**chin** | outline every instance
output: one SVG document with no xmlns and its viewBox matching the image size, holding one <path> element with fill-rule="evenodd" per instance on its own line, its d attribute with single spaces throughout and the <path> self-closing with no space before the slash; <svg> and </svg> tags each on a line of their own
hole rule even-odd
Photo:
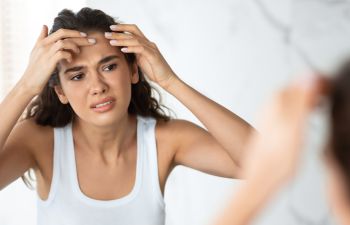
<svg viewBox="0 0 350 225">
<path fill-rule="evenodd" d="M 108 113 L 101 113 L 103 114 L 92 115 L 89 119 L 90 123 L 95 124 L 93 125 L 101 127 L 108 126 L 113 126 L 119 123 L 124 119 L 127 119 L 128 117 L 128 113 L 126 112 L 110 112 Z"/>
<path fill-rule="evenodd" d="M 90 119 L 90 122 L 96 126 L 101 126 L 101 127 L 105 126 L 109 126 L 117 124 L 120 119 L 118 116 L 114 115 L 103 115 L 101 116 L 96 116 Z"/>
</svg>

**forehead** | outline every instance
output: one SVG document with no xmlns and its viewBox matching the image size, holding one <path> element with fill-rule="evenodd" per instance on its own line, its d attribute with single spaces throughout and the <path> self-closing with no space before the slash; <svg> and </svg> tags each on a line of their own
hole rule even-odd
<svg viewBox="0 0 350 225">
<path fill-rule="evenodd" d="M 71 63 L 69 63 L 65 60 L 61 60 L 58 66 L 62 69 L 74 66 L 79 64 L 80 65 L 95 64 L 102 58 L 113 54 L 116 55 L 120 56 L 120 58 L 124 58 L 122 53 L 119 48 L 114 46 L 110 45 L 109 40 L 104 37 L 104 33 L 100 32 L 90 32 L 92 33 L 88 33 L 88 38 L 94 38 L 96 41 L 96 43 L 92 45 L 84 46 L 79 46 L 80 52 L 81 53 L 77 54 L 73 53 L 73 59 Z"/>
</svg>

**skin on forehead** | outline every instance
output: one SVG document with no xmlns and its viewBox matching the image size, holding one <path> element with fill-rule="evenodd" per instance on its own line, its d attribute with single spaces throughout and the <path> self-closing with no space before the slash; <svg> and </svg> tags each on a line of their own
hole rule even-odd
<svg viewBox="0 0 350 225">
<path fill-rule="evenodd" d="M 107 56 L 113 55 L 117 55 L 121 59 L 125 60 L 125 58 L 119 47 L 114 46 L 110 45 L 109 40 L 105 38 L 104 33 L 100 32 L 88 32 L 88 38 L 92 38 L 96 40 L 96 42 L 94 45 L 86 46 L 79 46 L 80 52 L 79 54 L 73 53 L 73 58 L 71 64 L 65 60 L 61 60 L 58 65 L 59 70 L 61 75 L 66 69 L 77 66 L 95 66 L 103 58 Z"/>
</svg>

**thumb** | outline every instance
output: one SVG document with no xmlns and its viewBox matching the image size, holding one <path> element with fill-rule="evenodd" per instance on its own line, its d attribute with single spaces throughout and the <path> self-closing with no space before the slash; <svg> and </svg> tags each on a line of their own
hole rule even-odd
<svg viewBox="0 0 350 225">
<path fill-rule="evenodd" d="M 300 77 L 294 83 L 294 94 L 296 95 L 295 102 L 299 107 L 295 108 L 298 109 L 300 113 L 304 114 L 308 114 L 313 108 L 315 106 L 315 102 L 317 101 L 319 96 L 320 82 L 321 79 L 319 75 L 315 74 L 305 74 L 304 76 Z"/>
<path fill-rule="evenodd" d="M 45 25 L 43 25 L 39 36 L 37 40 L 38 41 L 43 39 L 47 37 L 48 35 L 48 27 Z"/>
</svg>

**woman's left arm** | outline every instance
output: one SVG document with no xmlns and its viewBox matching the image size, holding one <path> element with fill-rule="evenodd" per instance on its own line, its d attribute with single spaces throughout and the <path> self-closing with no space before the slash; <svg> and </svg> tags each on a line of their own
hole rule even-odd
<svg viewBox="0 0 350 225">
<path fill-rule="evenodd" d="M 179 78 L 172 70 L 161 54 L 156 45 L 148 40 L 142 33 L 136 25 L 122 24 L 117 24 L 113 30 L 113 35 L 109 38 L 118 40 L 113 45 L 122 47 L 123 53 L 136 53 L 137 63 L 150 80 L 156 83 L 179 100 L 183 104 L 198 118 L 207 129 L 209 134 L 200 128 L 184 122 L 174 126 L 182 130 L 181 134 L 176 135 L 178 139 L 177 143 L 183 143 L 183 146 L 177 146 L 177 151 L 181 157 L 173 157 L 179 159 L 177 164 L 183 164 L 190 167 L 204 171 L 209 170 L 207 161 L 211 158 L 215 157 L 223 160 L 211 162 L 211 167 L 221 167 L 222 163 L 230 160 L 234 165 L 225 169 L 239 168 L 242 150 L 249 135 L 252 130 L 251 126 L 241 118 L 224 107 L 206 97 L 191 87 Z M 215 175 L 230 174 L 230 171 L 222 173 L 211 173 Z M 201 165 L 194 165 L 194 161 L 203 162 Z M 211 153 L 207 148 L 211 146 L 213 150 Z M 228 153 L 226 155 L 222 150 Z M 224 159 L 225 157 L 230 159 Z"/>
<path fill-rule="evenodd" d="M 249 124 L 237 115 L 219 104 L 200 93 L 181 80 L 174 74 L 172 74 L 173 79 L 169 79 L 169 82 L 162 86 L 166 91 L 174 96 L 192 112 L 208 130 L 208 131 L 215 139 L 227 152 L 236 164 L 240 166 L 241 152 L 244 147 L 247 139 L 253 129 Z"/>
</svg>

